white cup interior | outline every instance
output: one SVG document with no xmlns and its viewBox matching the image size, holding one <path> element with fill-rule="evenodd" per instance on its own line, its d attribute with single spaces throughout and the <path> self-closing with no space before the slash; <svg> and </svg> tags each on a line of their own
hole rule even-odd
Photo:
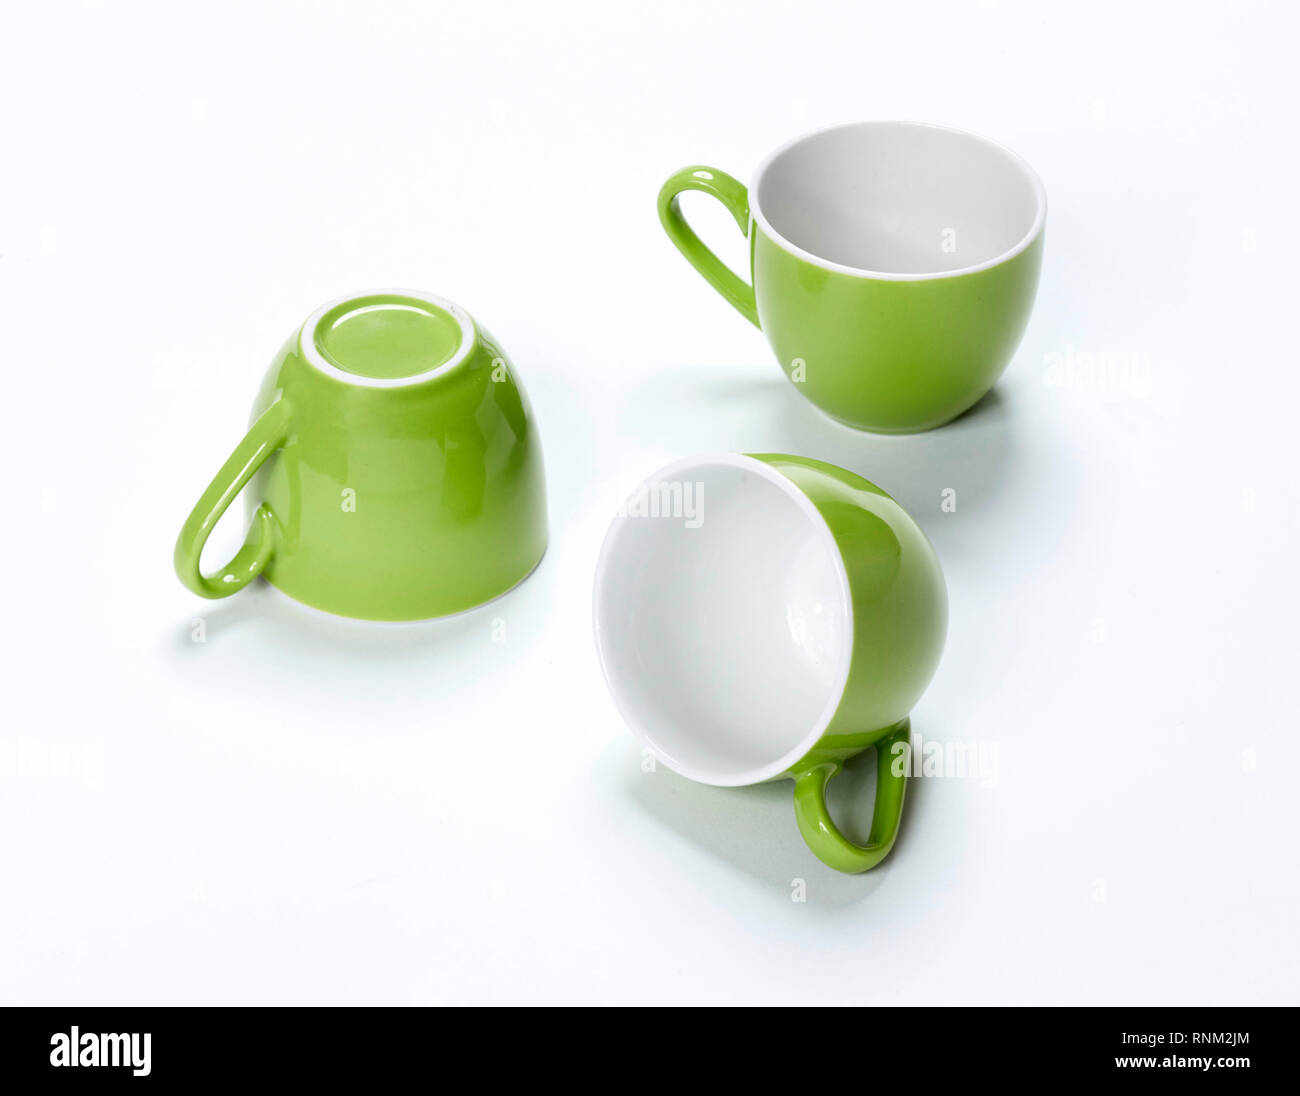
<svg viewBox="0 0 1300 1096">
<path fill-rule="evenodd" d="M 631 728 L 670 768 L 701 782 L 734 787 L 776 777 L 807 752 L 822 734 L 835 711 L 847 679 L 852 645 L 852 612 L 845 569 L 829 529 L 808 498 L 774 468 L 753 458 L 731 454 L 671 464 L 641 485 L 609 529 L 597 568 L 594 599 L 595 634 L 601 663 L 616 704 Z"/>
<path fill-rule="evenodd" d="M 984 138 L 953 129 L 917 123 L 871 122 L 838 127 L 803 137 L 773 154 L 760 168 L 750 190 L 752 213 L 769 235 L 803 257 L 830 268 L 888 278 L 936 277 L 991 266 L 1029 245 L 1040 229 L 1046 213 L 1046 193 L 1032 169 L 1014 153 Z"/>
</svg>

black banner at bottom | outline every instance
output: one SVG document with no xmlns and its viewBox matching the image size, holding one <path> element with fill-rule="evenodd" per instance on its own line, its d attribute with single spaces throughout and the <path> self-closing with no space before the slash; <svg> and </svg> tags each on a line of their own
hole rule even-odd
<svg viewBox="0 0 1300 1096">
<path fill-rule="evenodd" d="M 567 1072 L 586 1073 L 594 1062 L 592 1050 L 636 1064 L 638 1075 L 670 1078 L 675 1067 L 699 1077 L 697 1068 L 680 1061 L 682 1020 L 643 1014 L 632 1026 L 613 1016 L 607 1028 L 585 1010 L 581 1019 L 552 1016 L 540 1025 L 520 1017 L 459 1016 L 451 1028 L 445 1008 L 79 1008 L 7 1008 L 0 1029 L 0 1088 L 17 1080 L 47 1088 L 72 1083 L 94 1086 L 291 1080 L 372 1085 L 438 1078 L 447 1068 L 479 1068 L 496 1077 L 515 1069 L 545 1070 L 552 1084 Z M 1290 1073 L 1294 1042 L 1288 1035 L 1290 1011 L 1258 1008 L 924 1008 L 838 1009 L 832 1020 L 803 1008 L 796 1019 L 750 1010 L 738 1027 L 720 1028 L 712 1019 L 691 1021 L 689 1043 L 726 1076 L 733 1060 L 737 1078 L 749 1068 L 781 1071 L 774 1059 L 806 1056 L 886 1059 L 922 1080 L 955 1078 L 1104 1080 L 1130 1074 L 1135 1080 L 1204 1078 L 1234 1085 Z M 479 1039 L 466 1031 L 480 1021 Z"/>
</svg>

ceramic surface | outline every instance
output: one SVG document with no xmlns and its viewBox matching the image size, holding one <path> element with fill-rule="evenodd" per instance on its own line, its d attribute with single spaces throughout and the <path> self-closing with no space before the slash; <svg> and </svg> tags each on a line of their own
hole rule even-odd
<svg viewBox="0 0 1300 1096">
<path fill-rule="evenodd" d="M 504 351 L 465 311 L 445 299 L 408 291 L 386 291 L 345 297 L 318 310 L 288 339 L 271 364 L 253 406 L 251 427 L 185 522 L 174 551 L 177 574 L 191 590 L 209 599 L 232 595 L 260 574 L 286 594 L 313 607 L 348 617 L 389 621 L 431 618 L 456 613 L 497 597 L 524 579 L 540 561 L 547 541 L 545 486 L 540 444 L 526 396 Z M 200 572 L 200 554 L 213 526 L 242 490 L 252 522 L 244 546 L 230 563 L 211 575 Z"/>
<path fill-rule="evenodd" d="M 892 498 L 860 476 L 816 459 L 776 454 L 729 454 L 678 461 L 642 483 L 610 527 L 598 561 L 594 594 L 594 629 L 601 665 L 616 705 L 634 733 L 671 769 L 699 782 L 731 787 L 784 778 L 796 780 L 796 819 L 816 856 L 841 871 L 863 871 L 880 863 L 895 841 L 904 798 L 910 712 L 937 668 L 947 627 L 946 589 L 936 555 L 920 528 Z M 874 745 L 878 748 L 880 776 L 872 832 L 866 845 L 855 844 L 838 831 L 825 807 L 825 785 L 848 758 Z"/>
<path fill-rule="evenodd" d="M 868 122 L 824 130 L 798 139 L 768 157 L 748 188 L 717 168 L 697 165 L 680 170 L 662 186 L 657 204 L 662 224 L 675 245 L 726 300 L 764 332 L 782 368 L 803 395 L 832 417 L 857 428 L 892 434 L 934 429 L 965 411 L 986 394 L 1008 364 L 1021 340 L 1035 297 L 1042 257 L 1047 195 L 1034 172 L 1021 158 L 989 140 L 956 130 L 918 123 Z M 707 192 L 724 204 L 750 242 L 750 282 L 742 280 L 705 247 L 681 214 L 677 196 L 686 189 Z"/>
</svg>

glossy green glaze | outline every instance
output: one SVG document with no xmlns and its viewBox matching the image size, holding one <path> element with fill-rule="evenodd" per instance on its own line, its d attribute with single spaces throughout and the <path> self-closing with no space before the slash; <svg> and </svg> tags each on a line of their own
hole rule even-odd
<svg viewBox="0 0 1300 1096">
<path fill-rule="evenodd" d="M 415 294 L 383 293 L 350 298 L 322 308 L 286 342 L 272 363 L 254 403 L 251 429 L 205 492 L 183 527 L 174 552 L 177 574 L 188 587 L 204 597 L 223 597 L 240 589 L 259 573 L 288 595 L 310 606 L 347 617 L 391 621 L 438 617 L 462 611 L 497 597 L 525 578 L 538 563 L 546 546 L 546 503 L 541 451 L 527 399 L 505 354 L 486 331 L 452 303 Z M 251 523 L 246 544 L 231 563 L 210 577 L 200 573 L 199 558 L 208 535 L 235 496 L 245 488 Z"/>
<path fill-rule="evenodd" d="M 944 424 L 971 407 L 990 390 L 1011 359 L 1021 339 L 1031 311 L 1041 266 L 1042 235 L 1017 256 L 990 268 L 958 276 L 916 280 L 880 280 L 824 269 L 787 252 L 755 225 L 751 253 L 761 325 L 787 377 L 801 376 L 798 389 L 824 412 L 851 426 L 883 433 L 921 432 Z"/>
<path fill-rule="evenodd" d="M 410 377 L 433 370 L 449 361 L 461 347 L 462 331 L 456 317 L 443 309 L 425 305 L 413 306 L 401 294 L 379 293 L 349 299 L 329 309 L 316 324 L 313 338 L 316 348 L 328 362 L 350 374 L 376 379 L 394 379 Z"/>
<path fill-rule="evenodd" d="M 658 212 L 666 232 L 692 265 L 744 316 L 762 329 L 787 375 L 810 401 L 834 418 L 856 428 L 885 433 L 918 432 L 939 426 L 965 411 L 987 393 L 1011 359 L 1027 324 L 1037 287 L 1043 247 L 1041 230 L 1028 246 L 998 264 L 967 273 L 902 280 L 832 269 L 792 252 L 751 217 L 747 190 L 738 180 L 717 169 L 696 164 L 674 174 L 659 191 Z M 702 243 L 680 214 L 676 195 L 690 188 L 713 194 L 726 206 L 750 241 L 752 287 L 732 272 Z"/>
<path fill-rule="evenodd" d="M 687 259 L 723 297 L 757 327 L 759 322 L 753 286 L 743 280 L 705 246 L 682 215 L 677 197 L 685 190 L 697 190 L 716 197 L 729 211 L 743 234 L 750 235 L 750 215 L 747 191 L 743 184 L 726 173 L 699 165 L 683 168 L 671 177 L 659 191 L 658 210 L 661 223 L 672 241 Z"/>
<path fill-rule="evenodd" d="M 905 720 L 876 739 L 876 795 L 870 831 L 866 845 L 860 845 L 844 836 L 830 816 L 826 801 L 826 784 L 842 769 L 842 762 L 831 760 L 809 763 L 796 777 L 794 799 L 797 824 L 808 845 L 823 862 L 840 871 L 856 873 L 872 869 L 889 854 L 897 838 L 905 795 L 907 767 L 910 754 L 910 722 Z"/>
<path fill-rule="evenodd" d="M 813 748 L 781 776 L 795 780 L 796 819 L 811 850 L 827 864 L 841 871 L 856 872 L 872 868 L 887 855 L 896 837 L 903 803 L 907 766 L 896 763 L 895 748 L 906 751 L 910 738 L 908 716 L 936 671 L 946 635 L 947 597 L 942 572 L 933 548 L 915 521 L 891 497 L 864 478 L 839 467 L 809 458 L 775 454 L 750 454 L 789 478 L 811 501 L 834 537 L 849 581 L 854 640 L 848 677 L 832 720 Z M 825 804 L 825 785 L 849 758 L 874 745 L 878 752 L 877 797 L 869 843 L 860 847 L 842 835 L 831 820 Z"/>
</svg>

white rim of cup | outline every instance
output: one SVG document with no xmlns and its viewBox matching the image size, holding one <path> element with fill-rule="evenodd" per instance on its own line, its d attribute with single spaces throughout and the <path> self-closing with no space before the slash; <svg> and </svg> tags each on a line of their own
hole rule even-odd
<svg viewBox="0 0 1300 1096">
<path fill-rule="evenodd" d="M 420 291 L 397 288 L 369 290 L 343 295 L 324 304 L 308 317 L 300 330 L 298 342 L 301 355 L 320 372 L 342 382 L 363 387 L 382 388 L 395 388 L 422 383 L 450 370 L 465 360 L 473 349 L 477 335 L 474 321 L 465 310 L 450 300 Z M 452 357 L 430 370 L 410 376 L 397 378 L 375 378 L 347 372 L 327 360 L 316 345 L 314 335 L 319 322 L 332 310 L 351 301 L 355 301 L 374 296 L 389 296 L 404 297 L 430 304 L 451 314 L 459 324 L 462 342 Z"/>
<path fill-rule="evenodd" d="M 755 474 L 779 488 L 813 524 L 830 549 L 838 582 L 838 590 L 847 626 L 833 693 L 810 731 L 791 749 L 777 760 L 748 771 L 727 774 L 705 773 L 665 753 L 646 735 L 633 712 L 633 705 L 613 679 L 606 661 L 600 622 L 600 613 L 612 545 L 631 517 L 622 513 L 616 515 L 603 540 L 597 561 L 593 590 L 593 622 L 599 665 L 616 709 L 633 735 L 671 770 L 699 783 L 721 787 L 738 787 L 761 783 L 779 777 L 810 751 L 825 732 L 841 702 L 850 674 L 855 638 L 852 592 L 840 548 L 820 511 L 798 486 L 770 464 L 745 454 L 715 452 L 677 460 L 640 481 L 628 498 L 644 485 L 678 478 L 693 468 L 711 465 L 740 468 Z"/>
<path fill-rule="evenodd" d="M 881 120 L 843 123 L 804 133 L 780 146 L 762 161 L 754 173 L 748 190 L 751 219 L 759 225 L 770 239 L 784 250 L 810 263 L 825 269 L 865 279 L 895 281 L 922 281 L 956 277 L 984 270 L 1005 262 L 1027 249 L 1041 233 L 1045 224 L 1047 201 L 1045 188 L 1039 176 L 1024 158 L 1005 146 L 979 134 L 957 128 L 932 123 L 901 120 Z M 759 188 L 765 173 L 779 156 L 809 139 L 839 130 L 860 128 L 866 126 L 926 128 L 977 140 L 1004 156 L 1018 168 L 1032 186 L 1037 202 L 1036 216 L 1026 236 L 1010 249 L 984 262 L 955 270 L 907 274 L 876 271 L 840 264 L 800 248 L 774 229 L 762 212 L 758 200 Z"/>
</svg>

